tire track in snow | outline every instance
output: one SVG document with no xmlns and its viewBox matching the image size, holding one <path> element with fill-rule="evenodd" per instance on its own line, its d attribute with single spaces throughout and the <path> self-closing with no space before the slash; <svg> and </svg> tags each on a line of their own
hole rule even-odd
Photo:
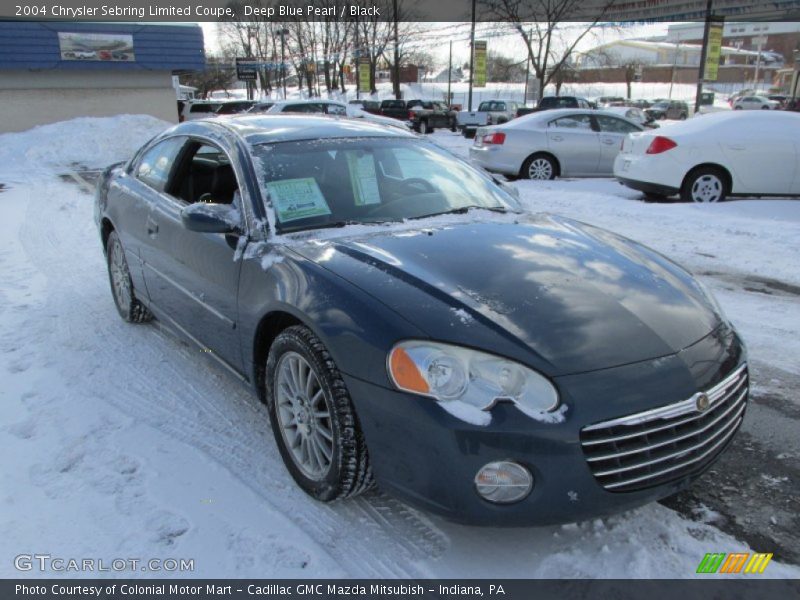
<svg viewBox="0 0 800 600">
<path fill-rule="evenodd" d="M 49 293 L 44 313 L 52 318 L 51 342 L 63 347 L 64 357 L 56 363 L 66 384 L 102 400 L 109 401 L 122 412 L 204 452 L 258 494 L 269 506 L 305 531 L 327 555 L 353 576 L 378 577 L 419 577 L 427 574 L 424 564 L 443 554 L 449 540 L 419 513 L 378 492 L 352 501 L 323 505 L 312 500 L 296 487 L 283 465 L 273 439 L 266 411 L 254 396 L 219 367 L 157 325 L 133 326 L 121 323 L 113 306 L 98 236 L 91 218 L 91 197 L 63 184 L 53 184 L 40 189 L 29 206 L 20 236 L 28 256 L 48 279 Z M 59 219 L 43 222 L 38 216 L 56 207 Z"/>
</svg>

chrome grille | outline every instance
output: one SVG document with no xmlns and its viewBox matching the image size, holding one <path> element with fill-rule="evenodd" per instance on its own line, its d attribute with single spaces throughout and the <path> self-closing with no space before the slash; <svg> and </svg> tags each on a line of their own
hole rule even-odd
<svg viewBox="0 0 800 600">
<path fill-rule="evenodd" d="M 718 455 L 741 424 L 748 396 L 748 376 L 747 365 L 742 365 L 714 387 L 681 402 L 588 426 L 582 429 L 580 438 L 585 457 L 594 476 L 606 490 L 617 492 L 635 491 L 663 484 L 700 471 Z M 708 406 L 704 411 L 697 408 L 699 404 Z"/>
</svg>

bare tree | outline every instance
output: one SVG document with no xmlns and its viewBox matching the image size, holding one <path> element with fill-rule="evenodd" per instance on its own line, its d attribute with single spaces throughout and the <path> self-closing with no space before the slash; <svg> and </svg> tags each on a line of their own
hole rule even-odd
<svg viewBox="0 0 800 600">
<path fill-rule="evenodd" d="M 222 57 L 209 55 L 206 59 L 206 65 L 205 69 L 201 71 L 191 72 L 180 76 L 181 83 L 190 86 L 197 88 L 197 95 L 201 98 L 206 98 L 210 92 L 221 89 L 227 92 L 234 80 L 234 72 L 226 59 Z"/>
<path fill-rule="evenodd" d="M 596 7 L 592 6 L 591 21 L 586 21 L 588 13 L 585 7 L 585 0 L 480 0 L 481 5 L 489 16 L 508 23 L 517 31 L 525 44 L 533 70 L 541 91 L 553 80 L 572 55 L 576 47 L 604 17 L 617 0 L 602 0 Z"/>
</svg>

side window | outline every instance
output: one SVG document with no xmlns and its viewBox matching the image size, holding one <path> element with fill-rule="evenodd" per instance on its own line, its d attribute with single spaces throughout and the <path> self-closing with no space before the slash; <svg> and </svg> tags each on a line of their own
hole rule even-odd
<svg viewBox="0 0 800 600">
<path fill-rule="evenodd" d="M 227 154 L 220 148 L 214 145 L 192 141 L 189 150 L 180 162 L 180 166 L 173 177 L 173 181 L 170 185 L 170 192 L 179 199 L 189 204 L 197 202 L 206 202 L 220 204 L 238 204 L 238 184 L 236 176 Z"/>
<path fill-rule="evenodd" d="M 638 131 L 640 130 L 633 125 L 625 121 L 613 117 L 601 116 L 596 117 L 600 129 L 602 132 L 611 133 L 616 133 L 625 134 Z"/>
<path fill-rule="evenodd" d="M 591 120 L 589 115 L 571 115 L 551 121 L 548 125 L 551 128 L 567 129 L 571 130 L 586 131 L 591 131 L 592 129 Z"/>
<path fill-rule="evenodd" d="M 327 104 L 327 110 L 328 114 L 337 115 L 346 115 L 346 107 L 336 104 Z"/>
<path fill-rule="evenodd" d="M 144 153 L 135 170 L 135 177 L 158 191 L 163 191 L 165 187 L 176 157 L 185 142 L 185 138 L 170 138 L 159 143 Z"/>
<path fill-rule="evenodd" d="M 319 104 L 315 103 L 304 103 L 300 104 L 289 104 L 284 107 L 283 112 L 296 113 L 323 113 L 324 111 L 323 106 Z"/>
</svg>

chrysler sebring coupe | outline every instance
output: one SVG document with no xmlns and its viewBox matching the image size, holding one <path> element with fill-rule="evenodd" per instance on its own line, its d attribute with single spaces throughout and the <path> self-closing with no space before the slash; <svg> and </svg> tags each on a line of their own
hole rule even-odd
<svg viewBox="0 0 800 600">
<path fill-rule="evenodd" d="M 266 405 L 280 456 L 297 484 L 316 500 L 330 501 L 358 494 L 374 484 L 420 508 L 472 524 L 515 525 L 566 522 L 624 510 L 676 493 L 706 471 L 728 445 L 743 420 L 749 388 L 745 347 L 710 295 L 688 272 L 655 251 L 613 233 L 558 216 L 525 214 L 509 189 L 433 144 L 409 133 L 355 120 L 307 116 L 248 116 L 184 122 L 151 140 L 128 162 L 107 168 L 97 186 L 96 219 L 105 252 L 113 298 L 121 318 L 131 323 L 159 319 L 251 387 Z"/>
</svg>

